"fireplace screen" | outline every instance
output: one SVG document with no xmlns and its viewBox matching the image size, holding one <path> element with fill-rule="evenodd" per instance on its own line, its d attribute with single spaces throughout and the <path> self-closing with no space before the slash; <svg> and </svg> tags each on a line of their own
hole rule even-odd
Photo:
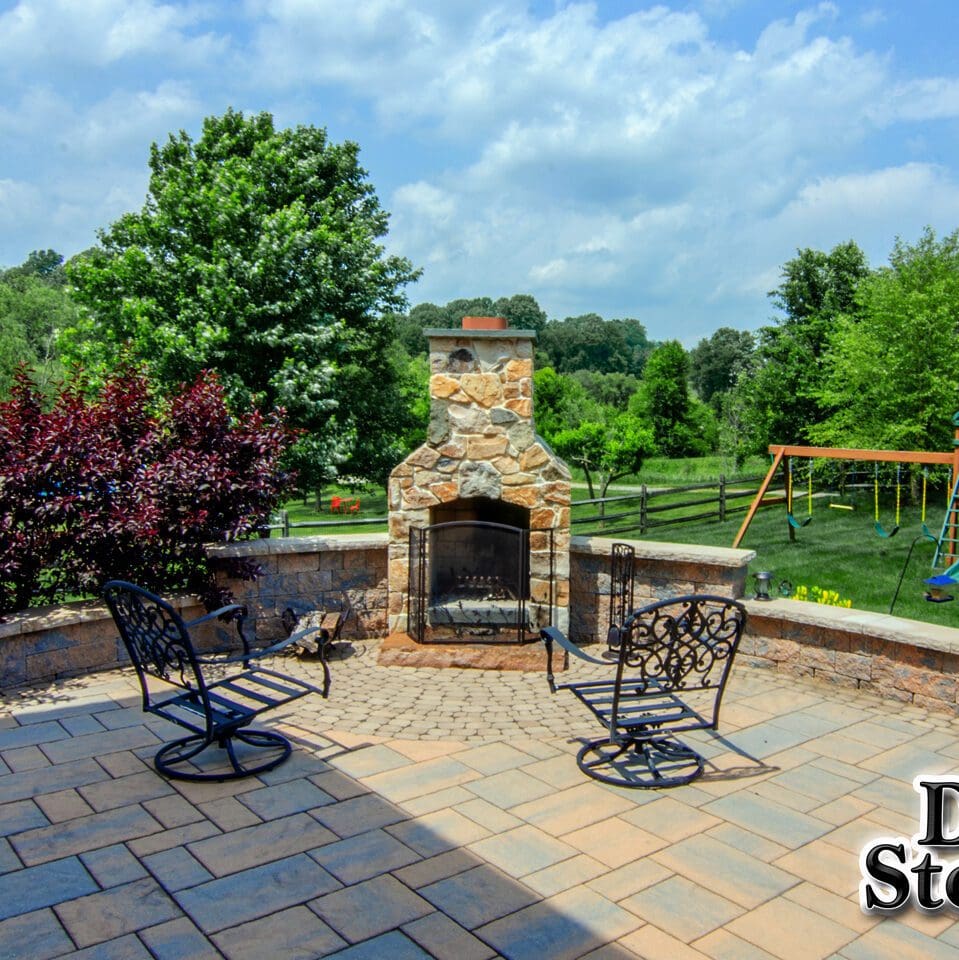
<svg viewBox="0 0 959 960">
<path fill-rule="evenodd" d="M 547 594 L 546 603 L 531 603 L 529 530 L 504 524 L 473 520 L 442 523 L 410 530 L 409 633 L 419 642 L 524 642 L 537 639 L 536 630 L 541 621 L 551 622 L 553 592 L 552 536 L 549 531 Z M 542 607 L 547 607 L 545 619 L 539 615 Z"/>
</svg>

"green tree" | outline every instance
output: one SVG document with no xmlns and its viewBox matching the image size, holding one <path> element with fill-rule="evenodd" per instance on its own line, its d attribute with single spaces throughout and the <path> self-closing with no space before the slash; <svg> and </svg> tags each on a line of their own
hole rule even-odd
<svg viewBox="0 0 959 960">
<path fill-rule="evenodd" d="M 640 387 L 640 381 L 630 374 L 612 373 L 603 374 L 590 370 L 578 370 L 571 376 L 582 386 L 586 394 L 604 406 L 609 406 L 621 411 L 627 410 L 630 399 Z"/>
<path fill-rule="evenodd" d="M 508 298 L 499 298 L 493 306 L 493 315 L 505 317 L 509 322 L 511 328 L 535 331 L 539 336 L 547 324 L 547 316 L 533 296 L 529 294 L 516 294 Z"/>
<path fill-rule="evenodd" d="M 550 367 L 540 367 L 534 371 L 534 413 L 537 432 L 551 444 L 558 433 L 589 419 L 600 419 L 599 407 L 577 380 L 570 376 L 559 374 Z"/>
<path fill-rule="evenodd" d="M 305 482 L 316 485 L 340 472 L 380 479 L 394 460 L 404 427 L 397 422 L 398 376 L 387 349 L 395 333 L 388 314 L 406 306 L 400 289 L 419 275 L 405 258 L 386 256 L 378 239 L 386 233 L 388 218 L 359 163 L 356 143 L 331 144 L 324 129 L 308 126 L 277 130 L 268 112 L 248 117 L 230 109 L 224 116 L 207 118 L 196 143 L 184 131 L 151 148 L 149 194 L 141 212 L 126 214 L 99 235 L 100 246 L 69 265 L 68 273 L 88 317 L 66 338 L 73 355 L 92 368 L 109 369 L 124 348 L 147 363 L 160 383 L 177 384 L 207 367 L 218 371 L 234 402 L 286 406 L 291 423 L 304 430 L 293 458 Z"/>
<path fill-rule="evenodd" d="M 652 431 L 642 420 L 630 413 L 607 409 L 599 419 L 581 422 L 577 426 L 564 429 L 555 434 L 552 441 L 557 454 L 583 470 L 591 499 L 597 496 L 595 485 L 599 486 L 598 497 L 606 497 L 609 486 L 618 479 L 639 472 L 645 458 L 655 451 L 656 446 Z"/>
<path fill-rule="evenodd" d="M 538 356 L 561 373 L 570 373 L 585 369 L 603 373 L 629 373 L 635 375 L 641 371 L 648 345 L 642 324 L 634 320 L 606 320 L 594 313 L 546 324 L 538 341 Z"/>
<path fill-rule="evenodd" d="M 58 332 L 76 323 L 77 309 L 66 289 L 62 255 L 50 250 L 32 252 L 22 265 L 0 272 L 0 398 L 8 396 L 16 369 L 24 363 L 32 370 L 31 379 L 42 392 L 49 394 L 64 375 L 56 344 Z"/>
<path fill-rule="evenodd" d="M 783 265 L 781 284 L 768 295 L 784 315 L 776 326 L 761 328 L 755 365 L 749 378 L 740 378 L 751 433 L 756 439 L 758 452 L 771 443 L 801 443 L 809 440 L 811 427 L 830 413 L 821 406 L 822 357 L 828 346 L 830 333 L 838 316 L 856 317 L 859 313 L 855 291 L 870 272 L 865 255 L 852 240 L 835 247 L 828 253 L 807 248 L 797 251 L 797 256 Z"/>
<path fill-rule="evenodd" d="M 650 424 L 657 448 L 662 456 L 679 457 L 708 452 L 708 441 L 699 435 L 693 421 L 694 407 L 689 392 L 689 360 L 686 352 L 677 340 L 661 343 L 652 353 L 647 361 L 641 387 L 630 403 L 630 411 Z"/>
<path fill-rule="evenodd" d="M 752 354 L 755 346 L 752 334 L 727 327 L 720 327 L 709 339 L 703 338 L 689 354 L 690 380 L 700 399 L 713 407 L 716 412 L 720 411 L 725 394 L 734 386 L 739 372 Z"/>
<path fill-rule="evenodd" d="M 830 339 L 822 385 L 815 395 L 821 404 L 833 411 L 825 421 L 809 430 L 812 441 L 827 445 L 897 449 L 942 450 L 952 445 L 951 415 L 959 408 L 959 230 L 939 240 L 929 227 L 915 245 L 908 245 L 897 239 L 888 266 L 878 270 L 859 285 L 855 315 L 840 315 Z"/>
</svg>

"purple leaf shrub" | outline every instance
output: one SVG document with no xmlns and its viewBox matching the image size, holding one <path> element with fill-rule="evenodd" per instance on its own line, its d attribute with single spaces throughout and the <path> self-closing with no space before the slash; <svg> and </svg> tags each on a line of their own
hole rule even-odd
<svg viewBox="0 0 959 960">
<path fill-rule="evenodd" d="M 291 478 L 279 468 L 280 457 L 293 438 L 279 412 L 265 415 L 252 408 L 232 417 L 216 374 L 205 372 L 171 399 L 155 397 L 143 372 L 127 369 L 110 378 L 92 399 L 78 377 L 67 383 L 48 407 L 24 370 L 17 375 L 9 400 L 0 404 L 0 613 L 63 600 L 69 596 L 97 594 L 105 580 L 122 577 L 158 592 L 187 591 L 201 596 L 211 607 L 225 598 L 215 590 L 204 544 L 255 535 L 288 491 Z"/>
</svg>

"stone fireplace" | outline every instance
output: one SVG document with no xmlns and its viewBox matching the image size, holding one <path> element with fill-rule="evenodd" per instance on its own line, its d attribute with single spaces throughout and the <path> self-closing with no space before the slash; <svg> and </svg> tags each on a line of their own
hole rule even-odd
<svg viewBox="0 0 959 960">
<path fill-rule="evenodd" d="M 532 638 L 539 627 L 553 623 L 565 631 L 568 627 L 570 511 L 570 470 L 535 433 L 533 414 L 533 331 L 509 330 L 501 318 L 463 318 L 464 329 L 427 329 L 430 348 L 430 415 L 427 442 L 394 469 L 389 478 L 389 625 L 391 634 L 408 634 L 421 641 L 514 642 Z"/>
</svg>

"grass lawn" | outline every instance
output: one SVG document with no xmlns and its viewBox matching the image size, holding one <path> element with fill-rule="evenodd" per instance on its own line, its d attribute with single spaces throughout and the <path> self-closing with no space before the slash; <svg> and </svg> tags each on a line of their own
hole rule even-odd
<svg viewBox="0 0 959 960">
<path fill-rule="evenodd" d="M 741 545 L 758 553 L 750 568 L 750 575 L 764 569 L 774 573 L 774 586 L 785 580 L 794 585 L 817 586 L 838 592 L 842 598 L 850 598 L 857 609 L 888 613 L 897 583 L 915 537 L 920 537 L 911 553 L 894 610 L 894 615 L 959 627 L 959 602 L 936 604 L 925 601 L 923 579 L 930 576 L 935 545 L 921 537 L 919 506 L 903 506 L 899 533 L 888 539 L 875 533 L 872 496 L 861 493 L 853 511 L 830 509 L 826 498 L 815 498 L 811 523 L 795 532 L 795 540 L 791 542 L 784 506 L 763 508 L 753 521 Z M 731 546 L 744 517 L 740 513 L 727 522 L 668 527 L 649 531 L 644 539 Z M 938 536 L 944 514 L 944 503 L 938 498 L 927 509 L 927 526 Z M 881 507 L 880 521 L 887 531 L 894 527 L 895 511 L 894 503 Z M 796 504 L 796 517 L 801 520 L 806 518 L 806 502 Z M 746 590 L 753 592 L 755 582 L 751 578 Z"/>
</svg>

